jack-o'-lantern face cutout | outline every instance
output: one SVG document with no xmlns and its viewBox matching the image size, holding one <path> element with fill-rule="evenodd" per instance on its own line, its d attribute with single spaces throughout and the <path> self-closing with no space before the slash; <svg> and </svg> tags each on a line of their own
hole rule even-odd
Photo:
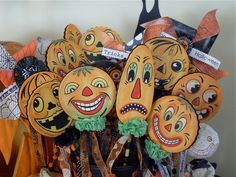
<svg viewBox="0 0 236 177">
<path fill-rule="evenodd" d="M 70 71 L 84 63 L 88 63 L 88 62 L 80 47 L 75 47 L 74 43 L 64 39 L 60 39 L 53 42 L 52 42 L 47 51 L 46 59 L 48 67 L 49 67 L 50 71 L 55 72 L 61 78 L 62 78 Z"/>
<path fill-rule="evenodd" d="M 27 109 L 27 116 L 33 128 L 41 134 L 45 136 L 51 137 L 55 137 L 59 135 L 64 132 L 66 128 L 70 126 L 72 122 L 72 120 L 63 110 L 60 105 L 58 95 L 59 91 L 59 86 L 60 82 L 58 81 L 51 81 L 53 82 L 48 82 L 44 84 L 43 84 L 36 89 L 35 89 L 28 102 Z"/>
<path fill-rule="evenodd" d="M 62 81 L 60 85 L 59 94 L 59 99 L 61 104 L 63 108 L 69 116 L 76 120 L 84 118 L 97 117 L 102 117 L 106 115 L 111 109 L 115 101 L 116 91 L 114 83 L 107 73 L 95 67 L 86 66 L 84 67 L 80 67 L 73 70 L 69 73 L 66 76 Z"/>
<path fill-rule="evenodd" d="M 43 72 L 39 72 L 32 75 L 25 80 L 21 86 L 19 91 L 18 100 L 19 106 L 23 117 L 27 118 L 26 113 L 27 112 L 26 110 L 28 101 L 31 95 L 36 88 L 43 84 L 47 82 L 52 82 L 50 81 L 58 80 L 58 75 L 52 72 L 45 71 Z"/>
<path fill-rule="evenodd" d="M 118 33 L 111 29 L 106 27 L 98 26 L 100 27 L 95 27 L 90 29 L 82 35 L 82 37 L 80 40 L 79 46 L 81 46 L 84 53 L 90 62 L 107 59 L 107 58 L 101 55 L 104 44 L 104 33 L 109 36 L 112 40 L 120 42 L 122 44 L 123 44 L 123 40 L 120 37 Z"/>
<path fill-rule="evenodd" d="M 182 77 L 187 74 L 188 74 L 189 66 L 189 59 L 186 51 L 183 46 L 176 41 L 172 39 L 168 38 L 155 38 L 150 40 L 145 43 L 151 50 L 153 54 L 154 64 L 155 83 L 155 87 L 158 89 L 165 90 L 171 90 L 174 86 L 175 83 Z"/>
<path fill-rule="evenodd" d="M 199 129 L 197 116 L 194 110 L 191 105 L 187 101 L 182 98 L 175 96 L 164 96 L 159 99 L 153 104 L 152 111 L 148 118 L 148 133 L 151 140 L 156 144 L 160 144 L 160 147 L 167 152 L 176 153 L 180 152 L 188 148 L 192 145 L 196 138 L 198 133 L 198 129 Z"/>
<path fill-rule="evenodd" d="M 154 90 L 153 62 L 151 51 L 144 45 L 140 45 L 133 50 L 130 54 L 121 77 L 117 95 L 116 108 L 117 114 L 120 121 L 124 123 L 125 122 L 137 118 L 145 120 L 150 112 L 151 107 L 153 98 Z"/>
<path fill-rule="evenodd" d="M 198 118 L 200 122 L 206 122 L 210 120 L 218 111 L 222 101 L 222 91 L 217 81 L 213 78 L 205 74 L 201 73 L 194 73 L 186 76 L 179 80 L 175 86 L 172 91 L 172 95 L 176 95 L 184 98 L 190 102 L 196 111 Z"/>
</svg>

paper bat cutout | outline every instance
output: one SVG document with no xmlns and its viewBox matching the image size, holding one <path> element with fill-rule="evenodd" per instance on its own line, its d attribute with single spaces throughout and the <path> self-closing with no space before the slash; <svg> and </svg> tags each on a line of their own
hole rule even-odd
<svg viewBox="0 0 236 177">
<path fill-rule="evenodd" d="M 144 30 L 144 28 L 140 25 L 142 24 L 149 21 L 156 19 L 161 17 L 159 10 L 158 0 L 155 0 L 154 3 L 153 7 L 150 12 L 147 12 L 146 5 L 146 0 L 142 0 L 143 6 L 142 10 L 140 14 L 138 24 L 135 32 L 134 37 L 143 32 Z"/>
</svg>

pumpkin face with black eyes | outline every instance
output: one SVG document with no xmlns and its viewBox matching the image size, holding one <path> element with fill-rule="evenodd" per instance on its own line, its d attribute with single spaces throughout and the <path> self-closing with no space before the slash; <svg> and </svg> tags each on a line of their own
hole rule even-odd
<svg viewBox="0 0 236 177">
<path fill-rule="evenodd" d="M 43 84 L 47 82 L 50 82 L 58 80 L 58 75 L 52 72 L 44 71 L 43 72 L 39 72 L 32 75 L 25 80 L 21 86 L 19 91 L 18 100 L 19 106 L 23 117 L 27 118 L 26 111 L 28 102 L 31 95 L 36 88 Z"/>
<path fill-rule="evenodd" d="M 101 55 L 103 49 L 104 43 L 104 34 L 109 36 L 112 40 L 120 42 L 122 44 L 123 44 L 123 40 L 121 38 L 118 33 L 107 27 L 99 26 L 90 29 L 82 35 L 82 37 L 80 40 L 79 46 L 81 46 L 84 53 L 90 62 L 93 62 L 101 60 L 106 60 L 107 58 Z"/>
<path fill-rule="evenodd" d="M 150 49 L 152 51 L 154 62 L 155 83 L 155 87 L 158 89 L 165 90 L 167 91 L 172 89 L 173 88 L 175 83 L 182 77 L 187 74 L 188 74 L 189 66 L 189 59 L 186 51 L 182 45 L 176 41 L 172 39 L 168 38 L 157 37 L 150 40 L 145 43 Z"/>
<path fill-rule="evenodd" d="M 58 74 L 59 77 L 62 78 L 70 71 L 84 63 L 88 63 L 88 62 L 80 47 L 76 47 L 75 44 L 68 40 L 62 39 L 52 42 L 51 44 L 48 48 L 46 58 L 47 64 L 50 70 L 51 71 L 57 74 Z"/>
<path fill-rule="evenodd" d="M 198 122 L 197 116 L 194 110 L 191 105 L 187 101 L 182 98 L 175 96 L 164 96 L 159 99 L 154 103 L 152 107 L 152 111 L 148 118 L 148 134 L 150 138 L 155 144 L 159 144 L 162 149 L 168 152 L 177 153 L 185 150 L 191 146 L 195 140 L 197 136 L 199 127 Z"/>
<path fill-rule="evenodd" d="M 213 78 L 205 74 L 201 73 L 194 73 L 186 76 L 179 80 L 175 86 L 172 91 L 172 95 L 176 95 L 184 98 L 190 102 L 196 111 L 198 118 L 200 122 L 208 122 L 218 111 L 222 101 L 222 90 L 217 81 Z"/>
<path fill-rule="evenodd" d="M 152 54 L 148 47 L 144 45 L 139 45 L 131 52 L 129 56 L 123 72 L 121 77 L 119 86 L 118 91 L 116 103 L 116 109 L 119 120 L 123 123 L 136 118 L 141 120 L 145 120 L 150 112 L 151 107 L 153 98 L 154 90 L 153 62 Z"/>
<path fill-rule="evenodd" d="M 30 97 L 30 98 L 27 105 L 27 116 L 33 128 L 41 134 L 45 136 L 51 137 L 55 137 L 58 136 L 64 132 L 66 128 L 70 126 L 72 122 L 72 120 L 63 110 L 60 105 L 58 95 L 58 91 L 60 82 L 58 81 L 51 81 L 53 82 L 48 82 L 43 84 L 36 88 Z"/>
<path fill-rule="evenodd" d="M 108 114 L 112 107 L 115 101 L 116 92 L 115 85 L 109 75 L 105 72 L 95 67 L 87 66 L 79 67 L 73 70 L 69 73 L 66 76 L 62 81 L 60 85 L 59 92 L 59 96 L 60 102 L 63 108 L 70 117 L 77 120 L 85 118 L 96 117 L 103 117 Z"/>
</svg>

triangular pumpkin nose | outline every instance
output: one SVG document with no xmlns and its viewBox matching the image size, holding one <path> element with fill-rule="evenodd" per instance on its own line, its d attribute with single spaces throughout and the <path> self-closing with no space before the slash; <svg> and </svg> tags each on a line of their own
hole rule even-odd
<svg viewBox="0 0 236 177">
<path fill-rule="evenodd" d="M 132 91 L 131 98 L 135 99 L 139 99 L 141 96 L 141 90 L 140 83 L 140 79 L 138 78 L 135 83 L 134 87 Z"/>
<path fill-rule="evenodd" d="M 92 90 L 88 87 L 87 86 L 83 89 L 82 94 L 84 96 L 91 96 L 93 94 Z"/>
<path fill-rule="evenodd" d="M 195 98 L 192 102 L 193 105 L 195 106 L 199 106 L 200 102 L 200 100 L 198 96 L 197 98 Z"/>
<path fill-rule="evenodd" d="M 169 132 L 171 131 L 172 125 L 173 124 L 169 124 L 163 127 Z"/>
<path fill-rule="evenodd" d="M 68 67 L 71 71 L 72 69 L 73 71 L 74 67 L 70 62 Z"/>
<path fill-rule="evenodd" d="M 161 66 L 157 68 L 158 71 L 164 74 L 166 73 L 166 64 L 165 64 L 161 65 Z"/>
</svg>

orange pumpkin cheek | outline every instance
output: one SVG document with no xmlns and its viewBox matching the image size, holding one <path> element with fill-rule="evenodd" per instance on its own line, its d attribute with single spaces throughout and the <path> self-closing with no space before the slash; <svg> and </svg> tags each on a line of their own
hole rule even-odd
<svg viewBox="0 0 236 177">
<path fill-rule="evenodd" d="M 198 131 L 198 121 L 195 112 L 189 103 L 183 99 L 179 97 L 173 96 L 166 96 L 157 100 L 154 104 L 152 108 L 152 112 L 148 118 L 148 133 L 150 137 L 153 142 L 160 145 L 162 149 L 168 152 L 175 153 L 180 152 L 186 149 L 191 146 L 195 139 L 197 135 Z"/>
<path fill-rule="evenodd" d="M 72 118 L 71 120 L 68 115 L 65 114 L 65 113 L 60 106 L 58 96 L 59 81 L 55 81 L 53 82 L 49 82 L 44 84 L 40 86 L 36 89 L 35 90 L 29 100 L 27 107 L 27 116 L 30 122 L 34 129 L 40 133 L 40 134 L 51 137 L 55 137 L 63 133 L 66 128 L 69 127 L 72 122 Z"/>
<path fill-rule="evenodd" d="M 205 74 L 201 73 L 194 73 L 186 76 L 179 80 L 175 86 L 172 91 L 172 95 L 177 95 L 182 97 L 189 101 L 192 105 L 196 111 L 198 118 L 201 122 L 206 122 L 210 120 L 218 111 L 222 101 L 222 91 L 217 81 L 209 76 Z"/>
</svg>

